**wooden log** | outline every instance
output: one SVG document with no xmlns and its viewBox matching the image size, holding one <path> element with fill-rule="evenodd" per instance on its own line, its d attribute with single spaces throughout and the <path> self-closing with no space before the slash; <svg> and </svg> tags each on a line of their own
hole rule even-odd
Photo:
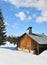
<svg viewBox="0 0 47 65">
<path fill-rule="evenodd" d="M 39 45 L 37 43 L 37 53 L 39 56 Z"/>
</svg>

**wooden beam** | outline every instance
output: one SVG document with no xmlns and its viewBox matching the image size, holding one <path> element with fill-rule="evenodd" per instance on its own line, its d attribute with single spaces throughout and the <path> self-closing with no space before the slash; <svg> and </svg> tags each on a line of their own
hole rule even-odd
<svg viewBox="0 0 47 65">
<path fill-rule="evenodd" d="M 39 45 L 37 43 L 37 53 L 39 56 Z"/>
</svg>

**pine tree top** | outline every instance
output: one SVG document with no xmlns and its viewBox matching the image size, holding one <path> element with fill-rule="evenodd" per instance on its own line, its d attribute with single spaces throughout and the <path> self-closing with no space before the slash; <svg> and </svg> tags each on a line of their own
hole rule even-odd
<svg viewBox="0 0 47 65">
<path fill-rule="evenodd" d="M 6 40 L 5 41 L 6 37 L 6 32 L 4 31 L 6 31 L 4 22 L 3 19 L 4 21 L 3 17 L 1 7 L 0 9 L 0 45 L 3 45 Z"/>
<path fill-rule="evenodd" d="M 1 7 L 0 10 L 0 20 L 3 21 L 3 17 Z"/>
</svg>

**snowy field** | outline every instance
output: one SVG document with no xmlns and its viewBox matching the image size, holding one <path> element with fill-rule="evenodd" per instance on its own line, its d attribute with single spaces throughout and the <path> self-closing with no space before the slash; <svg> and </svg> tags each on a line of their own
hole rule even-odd
<svg viewBox="0 0 47 65">
<path fill-rule="evenodd" d="M 30 53 L 22 52 L 24 51 L 19 51 L 15 50 L 16 48 L 15 49 L 16 45 L 11 44 L 8 42 L 7 41 L 6 45 L 2 45 L 0 48 L 0 65 L 47 65 L 47 50 L 42 53 L 39 55 L 34 55 Z"/>
</svg>

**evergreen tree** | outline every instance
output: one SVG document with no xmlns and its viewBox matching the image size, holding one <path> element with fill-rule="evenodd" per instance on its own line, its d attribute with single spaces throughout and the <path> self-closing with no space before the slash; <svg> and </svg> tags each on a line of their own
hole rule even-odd
<svg viewBox="0 0 47 65">
<path fill-rule="evenodd" d="M 0 10 L 0 45 L 4 45 L 5 43 L 6 38 L 5 40 L 6 37 L 5 32 L 6 34 L 5 30 L 6 32 L 4 21 L 2 14 L 1 8 Z"/>
</svg>

